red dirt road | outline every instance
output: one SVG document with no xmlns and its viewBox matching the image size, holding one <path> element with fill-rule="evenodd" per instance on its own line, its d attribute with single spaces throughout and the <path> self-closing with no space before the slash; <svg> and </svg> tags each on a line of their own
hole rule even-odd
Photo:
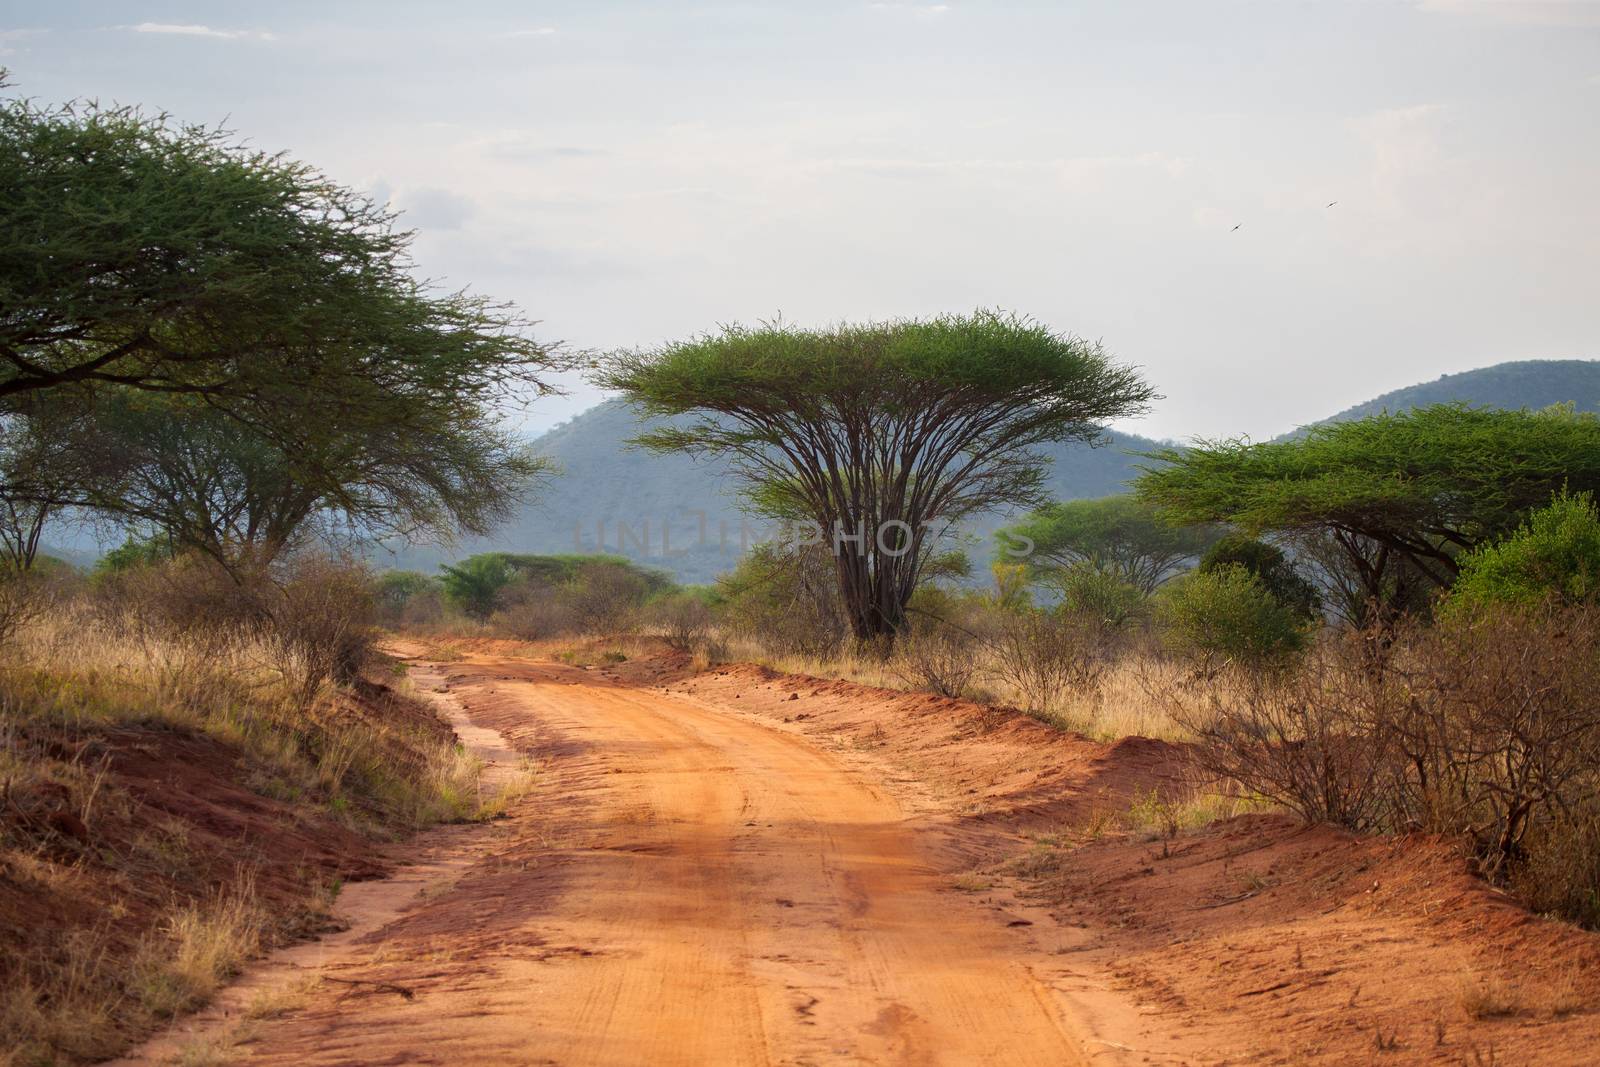
<svg viewBox="0 0 1600 1067">
<path fill-rule="evenodd" d="M 830 1064 L 1062 1064 L 1118 1062 L 1118 1045 L 1094 1033 L 1119 1018 L 1119 1009 L 1063 966 L 1071 934 L 951 889 L 951 857 L 867 772 L 810 740 L 679 697 L 620 684 L 580 668 L 483 656 L 445 666 L 450 690 L 479 725 L 493 727 L 541 764 L 541 786 L 517 807 L 493 853 L 391 923 L 363 938 L 325 973 L 356 985 L 321 986 L 308 1008 L 262 1026 L 249 1044 L 251 1063 Z M 409 1000 L 367 981 L 393 983 L 415 993 Z"/>
</svg>

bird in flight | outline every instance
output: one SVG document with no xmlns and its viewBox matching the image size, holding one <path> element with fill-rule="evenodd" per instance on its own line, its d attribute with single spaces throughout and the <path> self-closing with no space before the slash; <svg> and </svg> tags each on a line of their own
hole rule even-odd
<svg viewBox="0 0 1600 1067">
<path fill-rule="evenodd" d="M 1339 201 L 1332 201 L 1327 204 L 1326 207 L 1331 207 L 1336 205 Z"/>
<path fill-rule="evenodd" d="M 1241 228 L 1242 224 L 1237 224 L 1228 232 L 1234 232 Z"/>
</svg>

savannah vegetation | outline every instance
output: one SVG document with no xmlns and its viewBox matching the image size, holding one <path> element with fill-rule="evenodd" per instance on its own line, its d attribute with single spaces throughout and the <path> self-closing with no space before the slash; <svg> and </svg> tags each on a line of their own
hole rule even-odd
<svg viewBox="0 0 1600 1067">
<path fill-rule="evenodd" d="M 374 541 L 489 532 L 551 471 L 499 425 L 502 407 L 540 395 L 565 362 L 514 308 L 415 279 L 396 216 L 302 163 L 137 109 L 5 99 L 0 114 L 0 297 L 0 888 L 7 913 L 43 899 L 55 909 L 5 944 L 0 1020 L 28 1063 L 93 1059 L 206 998 L 246 956 L 313 923 L 334 889 L 310 870 L 285 882 L 265 854 L 223 863 L 194 843 L 208 831 L 158 804 L 130 771 L 130 751 L 217 766 L 278 813 L 363 841 L 484 814 L 473 764 L 375 647 L 382 630 L 558 643 L 652 634 L 694 664 L 745 656 L 796 669 L 1011 706 L 1053 727 L 1102 737 L 1141 732 L 1184 742 L 1210 787 L 1360 832 L 1433 832 L 1460 839 L 1482 872 L 1539 910 L 1600 927 L 1600 511 L 1600 421 L 1567 408 L 1505 411 L 1440 404 L 1321 425 L 1279 442 L 1209 441 L 1150 452 L 1131 493 L 1060 502 L 1046 494 L 1044 447 L 1100 439 L 1104 422 L 1144 411 L 1155 388 L 1098 346 L 1002 311 L 810 329 L 772 323 L 604 357 L 595 376 L 649 414 L 677 417 L 637 444 L 728 463 L 754 511 L 811 534 L 759 545 L 713 584 L 689 587 L 619 556 L 480 552 L 431 572 L 377 571 L 361 560 Z M 127 539 L 86 574 L 40 554 L 45 529 L 60 522 L 94 523 Z M 962 520 L 1005 507 L 1017 516 L 991 546 L 960 545 L 950 534 Z M 114 930 L 87 921 L 110 907 Z"/>
<path fill-rule="evenodd" d="M 498 425 L 502 407 L 546 392 L 545 376 L 561 362 L 513 308 L 462 292 L 439 292 L 411 273 L 408 233 L 388 210 L 293 158 L 248 147 L 225 130 L 196 127 L 130 107 L 38 104 L 9 94 L 0 103 L 0 458 L 0 914 L 0 1022 L 6 1063 L 102 1060 L 165 1019 L 198 1006 L 252 953 L 321 924 L 346 866 L 359 873 L 365 843 L 484 814 L 476 762 L 375 646 L 381 588 L 353 549 L 379 538 L 444 537 L 491 529 L 538 479 L 542 465 Z M 84 574 L 40 552 L 50 524 L 92 524 L 127 541 Z M 317 842 L 326 855 L 272 848 L 282 833 Z"/>
</svg>

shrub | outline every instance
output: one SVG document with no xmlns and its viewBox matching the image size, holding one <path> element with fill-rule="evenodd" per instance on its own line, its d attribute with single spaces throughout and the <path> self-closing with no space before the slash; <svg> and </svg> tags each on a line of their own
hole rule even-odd
<svg viewBox="0 0 1600 1067">
<path fill-rule="evenodd" d="M 669 646 L 680 651 L 692 651 L 701 646 L 709 635 L 713 620 L 711 608 L 704 596 L 691 591 L 684 591 L 658 598 L 650 604 L 650 621 L 659 630 Z"/>
<path fill-rule="evenodd" d="M 1530 840 L 1542 838 L 1557 847 L 1583 826 L 1571 823 L 1600 785 L 1600 623 L 1593 609 L 1548 607 L 1535 610 L 1493 610 L 1414 634 L 1404 654 L 1391 658 L 1391 684 L 1400 690 L 1389 722 L 1410 770 L 1404 800 L 1406 819 L 1426 828 L 1470 837 L 1487 875 L 1500 878 L 1529 857 Z"/>
<path fill-rule="evenodd" d="M 1060 594 L 1062 610 L 1113 628 L 1120 628 L 1135 623 L 1147 614 L 1147 597 L 1136 587 L 1110 572 L 1085 562 L 1049 573 L 1044 580 Z"/>
<path fill-rule="evenodd" d="M 30 574 L 6 571 L 0 573 L 0 645 L 9 641 L 18 629 L 38 618 L 48 607 L 51 598 L 49 585 Z"/>
<path fill-rule="evenodd" d="M 315 556 L 293 559 L 269 596 L 272 643 L 277 650 L 280 669 L 292 680 L 301 705 L 308 707 L 323 684 L 330 681 L 343 684 L 355 681 L 370 659 L 375 639 L 370 578 L 362 566 Z"/>
<path fill-rule="evenodd" d="M 1357 830 L 1381 829 L 1390 824 L 1399 753 L 1394 738 L 1373 706 L 1382 702 L 1383 681 L 1366 669 L 1368 650 L 1361 634 L 1335 634 L 1313 648 L 1293 671 L 1258 671 L 1235 665 L 1223 686 L 1212 682 L 1167 689 L 1170 716 L 1195 737 L 1194 758 L 1211 779 L 1240 783 L 1246 791 L 1291 809 L 1310 823 L 1326 822 Z"/>
<path fill-rule="evenodd" d="M 170 542 L 164 538 L 150 538 L 139 541 L 130 536 L 123 544 L 107 552 L 96 562 L 94 570 L 97 575 L 115 574 L 132 569 L 161 563 L 173 558 L 174 554 Z"/>
<path fill-rule="evenodd" d="M 631 628 L 637 623 L 640 610 L 653 588 L 651 576 L 628 563 L 602 559 L 580 565 L 575 575 L 562 589 L 562 597 L 578 631 L 599 634 L 610 634 Z"/>
<path fill-rule="evenodd" d="M 1402 626 L 1326 635 L 1292 669 L 1255 672 L 1232 668 L 1224 685 L 1176 685 L 1165 691 L 1173 716 L 1197 738 L 1196 757 L 1208 772 L 1289 807 L 1311 821 L 1327 821 L 1359 830 L 1424 830 L 1456 836 L 1469 845 L 1484 876 L 1510 886 L 1531 906 L 1594 925 L 1600 919 L 1600 735 L 1600 607 L 1545 604 L 1535 609 L 1490 608 L 1427 628 L 1414 620 Z"/>
<path fill-rule="evenodd" d="M 1036 714 L 1049 711 L 1069 690 L 1097 696 L 1111 662 L 1103 627 L 1094 619 L 1075 614 L 1028 611 L 1003 616 L 995 623 L 990 641 L 994 674 L 1020 692 L 1025 710 Z"/>
<path fill-rule="evenodd" d="M 959 698 L 968 694 L 981 670 L 978 654 L 979 640 L 976 634 L 950 624 L 931 622 L 915 629 L 897 643 L 890 670 L 906 684 L 947 697 Z"/>
<path fill-rule="evenodd" d="M 372 595 L 377 618 L 386 625 L 394 626 L 404 623 L 414 603 L 438 591 L 439 582 L 431 576 L 415 571 L 390 570 L 380 573 L 374 581 Z"/>
<path fill-rule="evenodd" d="M 772 651 L 810 656 L 826 656 L 840 649 L 847 632 L 833 558 L 825 545 L 790 547 L 762 543 L 743 556 L 733 572 L 718 579 L 717 591 L 723 599 L 725 615 L 731 627 Z"/>
<path fill-rule="evenodd" d="M 512 580 L 512 570 L 502 558 L 492 554 L 472 556 L 458 564 L 442 566 L 441 581 L 447 602 L 473 619 L 484 622 L 493 614 L 499 604 L 501 592 Z"/>
<path fill-rule="evenodd" d="M 1299 570 L 1280 548 L 1266 542 L 1239 535 L 1230 535 L 1221 539 L 1207 551 L 1197 568 L 1202 575 L 1236 567 L 1242 569 L 1256 578 L 1269 595 L 1304 621 L 1317 618 L 1321 608 L 1320 597 L 1316 588 Z"/>
<path fill-rule="evenodd" d="M 1241 567 L 1231 566 L 1188 575 L 1168 584 L 1160 599 L 1160 614 L 1164 629 L 1163 638 L 1171 650 L 1191 661 L 1200 672 L 1210 674 L 1229 663 L 1255 668 L 1282 666 L 1305 646 L 1306 634 L 1301 616 L 1274 597 L 1256 577 Z"/>
<path fill-rule="evenodd" d="M 1521 528 L 1498 543 L 1479 548 L 1464 557 L 1445 610 L 1460 616 L 1493 604 L 1509 604 L 1531 609 L 1550 597 L 1567 604 L 1587 602 L 1600 592 L 1600 513 L 1592 494 L 1562 494 L 1546 507 L 1535 511 Z"/>
<path fill-rule="evenodd" d="M 575 633 L 579 627 L 569 605 L 552 591 L 540 590 L 530 595 L 518 596 L 491 617 L 489 623 L 498 632 L 523 641 L 538 641 L 553 637 Z"/>
</svg>

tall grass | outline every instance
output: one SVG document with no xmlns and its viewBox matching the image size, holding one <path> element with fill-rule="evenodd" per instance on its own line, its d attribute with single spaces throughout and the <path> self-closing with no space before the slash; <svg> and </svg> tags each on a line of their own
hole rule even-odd
<svg viewBox="0 0 1600 1067">
<path fill-rule="evenodd" d="M 99 915 L 61 929 L 18 929 L 0 968 L 0 1065 L 80 1062 L 114 1055 L 157 1021 L 202 1005 L 243 962 L 300 917 L 267 911 L 247 866 L 219 890 L 204 889 L 220 857 L 197 855 L 182 815 L 156 815 L 119 784 L 111 755 L 119 747 L 174 733 L 219 741 L 228 753 L 213 770 L 288 806 L 286 825 L 313 814 L 368 836 L 391 836 L 434 823 L 481 818 L 480 765 L 426 707 L 404 693 L 355 676 L 369 643 L 362 616 L 328 595 L 282 596 L 267 614 L 251 608 L 230 618 L 225 600 L 212 600 L 202 624 L 189 625 L 184 613 L 152 610 L 134 587 L 77 590 L 27 618 L 0 648 L 0 867 L 16 892 L 72 902 L 61 915 Z M 325 568 L 315 580 L 333 589 Z"/>
<path fill-rule="evenodd" d="M 1044 707 L 1030 711 L 1030 715 L 1054 727 L 1106 742 L 1131 735 L 1183 741 L 1191 735 L 1171 716 L 1171 704 L 1159 695 L 1164 688 L 1188 684 L 1188 672 L 1179 664 L 1150 652 L 1138 651 L 1112 661 L 1093 687 L 1081 688 L 1067 687 Z M 772 652 L 748 635 L 731 635 L 724 640 L 727 658 L 756 663 L 781 671 L 906 692 L 925 689 L 894 660 L 844 649 L 827 657 Z M 976 661 L 975 682 L 965 695 L 980 702 L 1024 708 L 1029 695 L 1003 675 L 993 652 L 979 645 L 971 651 Z"/>
</svg>

